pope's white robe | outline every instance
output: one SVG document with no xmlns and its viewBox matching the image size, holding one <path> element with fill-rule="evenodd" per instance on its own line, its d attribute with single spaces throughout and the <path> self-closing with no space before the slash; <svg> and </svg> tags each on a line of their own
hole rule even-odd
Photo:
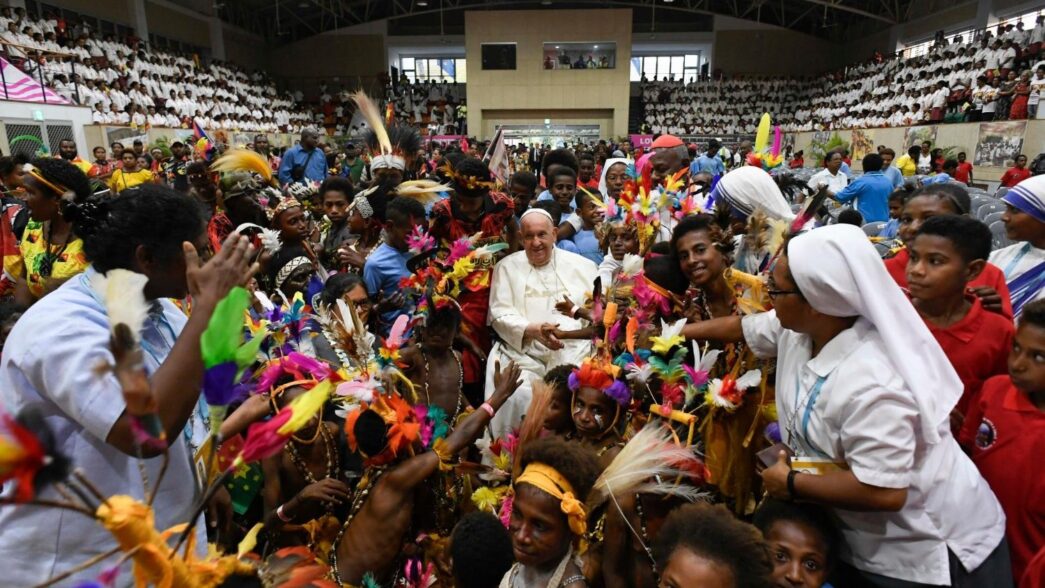
<svg viewBox="0 0 1045 588">
<path fill-rule="evenodd" d="M 597 266 L 585 257 L 560 249 L 554 249 L 551 261 L 538 269 L 528 262 L 525 251 L 520 251 L 506 257 L 495 266 L 492 278 L 488 322 L 500 338 L 493 346 L 487 362 L 486 393 L 487 398 L 494 393 L 493 378 L 496 364 L 499 359 L 503 370 L 511 359 L 521 367 L 523 384 L 500 409 L 490 425 L 494 436 L 499 437 L 518 426 L 529 406 L 532 395 L 531 382 L 536 378 L 542 378 L 548 370 L 563 364 L 579 365 L 591 348 L 590 340 L 565 340 L 563 349 L 553 351 L 537 341 L 523 340 L 526 326 L 535 323 L 555 323 L 563 330 L 577 330 L 588 323 L 557 313 L 554 305 L 566 296 L 576 304 L 582 304 L 589 295 L 598 272 Z"/>
</svg>

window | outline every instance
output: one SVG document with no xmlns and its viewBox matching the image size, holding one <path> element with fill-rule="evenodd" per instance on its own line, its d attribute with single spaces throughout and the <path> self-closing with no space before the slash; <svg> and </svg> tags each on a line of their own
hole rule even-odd
<svg viewBox="0 0 1045 588">
<path fill-rule="evenodd" d="M 919 43 L 905 46 L 902 53 L 904 59 L 909 59 L 927 54 L 935 41 L 931 39 Z M 960 42 L 966 43 L 970 43 L 973 37 L 974 29 L 970 28 L 954 32 L 945 35 L 945 41 L 949 44 L 955 43 L 960 37 Z"/>
<path fill-rule="evenodd" d="M 465 59 L 456 57 L 404 57 L 400 57 L 400 67 L 402 74 L 406 75 L 411 83 L 432 81 L 439 82 L 449 82 L 466 83 L 466 76 Z"/>
<path fill-rule="evenodd" d="M 671 77 L 676 80 L 693 81 L 699 78 L 701 67 L 707 63 L 701 53 L 692 53 L 688 54 L 666 55 L 649 55 L 632 57 L 630 71 L 630 81 L 640 81 L 643 75 L 649 80 L 665 80 Z"/>
<path fill-rule="evenodd" d="M 612 42 L 593 42 L 589 43 L 569 42 L 545 42 L 543 46 L 543 55 L 542 68 L 547 70 L 558 69 L 616 69 L 616 44 Z"/>
<path fill-rule="evenodd" d="M 1003 29 L 1010 24 L 1014 26 L 1018 23 L 1022 23 L 1024 31 L 1031 31 L 1036 25 L 1037 18 L 1045 14 L 1045 9 L 1037 9 L 1023 13 L 1015 15 L 999 21 L 996 25 L 986 28 L 995 36 L 999 36 L 999 28 Z M 1005 34 L 1003 30 L 1001 34 Z"/>
</svg>

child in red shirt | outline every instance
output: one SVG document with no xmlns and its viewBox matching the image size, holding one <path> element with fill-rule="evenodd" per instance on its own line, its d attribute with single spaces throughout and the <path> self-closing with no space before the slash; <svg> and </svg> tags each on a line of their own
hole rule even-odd
<svg viewBox="0 0 1045 588">
<path fill-rule="evenodd" d="M 1014 167 L 1007 169 L 1004 173 L 1000 180 L 1000 186 L 1010 188 L 1018 184 L 1032 175 L 1030 170 L 1026 167 L 1027 163 L 1027 157 L 1021 154 L 1016 157 Z"/>
<path fill-rule="evenodd" d="M 967 157 L 965 152 L 961 152 L 957 154 L 958 166 L 953 177 L 957 181 L 961 182 L 968 185 L 973 181 L 973 165 L 967 161 Z"/>
<path fill-rule="evenodd" d="M 983 382 L 994 376 L 1005 374 L 1014 331 L 1012 321 L 999 314 L 985 311 L 977 298 L 967 292 L 967 284 L 981 273 L 991 250 L 992 237 L 989 229 L 979 221 L 959 215 L 943 215 L 927 219 L 908 246 L 910 260 L 905 273 L 912 302 L 950 361 L 965 386 L 964 393 L 952 413 L 952 423 L 955 435 L 959 432 L 961 421 L 969 406 L 979 395 Z"/>
<path fill-rule="evenodd" d="M 930 184 L 915 191 L 907 200 L 900 216 L 897 235 L 902 242 L 908 243 L 912 240 L 924 221 L 931 217 L 945 215 L 967 215 L 972 205 L 967 191 L 962 187 L 950 184 Z M 1000 313 L 1011 321 L 1013 314 L 1009 293 L 1004 274 L 1001 269 L 988 262 L 978 276 L 971 280 L 967 285 L 969 292 L 977 296 L 986 310 Z M 906 271 L 909 260 L 909 251 L 905 248 L 898 251 L 894 257 L 885 260 L 886 269 L 900 287 L 906 289 L 908 285 Z"/>
<path fill-rule="evenodd" d="M 1045 544 L 1045 478 L 1041 474 L 1042 455 L 1045 450 L 1045 299 L 1025 305 L 1008 360 L 1009 375 L 996 377 L 987 381 L 978 400 L 971 406 L 960 436 L 962 444 L 971 448 L 973 460 L 996 495 L 1006 514 L 1006 536 L 1009 543 L 1014 579 L 1027 581 L 1024 570 Z M 1041 585 L 1027 582 L 1027 586 Z"/>
</svg>

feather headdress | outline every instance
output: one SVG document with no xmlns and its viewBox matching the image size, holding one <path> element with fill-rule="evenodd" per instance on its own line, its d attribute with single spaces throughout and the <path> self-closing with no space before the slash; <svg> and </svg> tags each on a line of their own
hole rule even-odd
<svg viewBox="0 0 1045 588">
<path fill-rule="evenodd" d="M 625 446 L 598 478 L 587 500 L 588 513 L 612 498 L 639 493 L 680 497 L 691 502 L 702 499 L 704 495 L 696 486 L 667 481 L 676 480 L 692 472 L 703 469 L 700 461 L 691 449 L 680 446 L 673 442 L 671 431 L 666 427 L 649 424 L 638 432 Z"/>
<path fill-rule="evenodd" d="M 267 182 L 272 183 L 272 171 L 268 161 L 257 152 L 246 149 L 235 149 L 228 151 L 216 160 L 210 167 L 210 171 L 225 173 L 239 171 L 246 171 L 258 174 Z"/>
<path fill-rule="evenodd" d="M 404 182 L 398 185 L 395 192 L 396 195 L 414 199 L 427 206 L 441 200 L 443 196 L 451 191 L 453 187 L 431 180 L 423 179 L 421 180 L 413 180 Z"/>
<path fill-rule="evenodd" d="M 405 171 L 407 159 L 412 158 L 422 147 L 421 136 L 412 125 L 394 124 L 386 128 L 379 108 L 365 92 L 359 91 L 351 95 L 369 128 L 364 139 L 371 153 L 371 169 L 391 168 Z"/>
</svg>

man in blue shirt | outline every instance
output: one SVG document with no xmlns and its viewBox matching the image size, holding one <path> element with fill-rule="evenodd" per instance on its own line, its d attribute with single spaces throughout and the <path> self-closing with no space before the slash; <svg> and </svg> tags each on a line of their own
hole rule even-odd
<svg viewBox="0 0 1045 588">
<path fill-rule="evenodd" d="M 859 212 L 863 215 L 865 223 L 889 220 L 888 205 L 888 199 L 893 189 L 892 181 L 884 175 L 882 171 L 883 159 L 878 153 L 869 153 L 863 159 L 863 166 L 864 174 L 858 178 L 841 191 L 833 196 L 837 201 L 844 204 L 856 200 L 856 206 Z"/>
<path fill-rule="evenodd" d="M 400 280 L 411 274 L 406 264 L 412 255 L 409 251 L 407 239 L 416 226 L 425 222 L 425 207 L 418 201 L 408 197 L 397 197 L 388 202 L 386 210 L 385 241 L 372 251 L 366 260 L 363 269 L 363 276 L 369 295 L 374 299 L 380 301 L 402 301 Z M 399 315 L 407 313 L 411 310 L 400 303 L 399 307 L 382 313 L 379 334 L 386 337 L 392 325 Z"/>
<path fill-rule="evenodd" d="M 323 151 L 318 148 L 319 134 L 315 129 L 308 128 L 302 131 L 299 144 L 288 149 L 283 156 L 278 173 L 278 178 L 281 184 L 316 182 L 322 182 L 326 177 L 328 172 L 326 157 Z"/>
<path fill-rule="evenodd" d="M 693 162 L 690 167 L 690 172 L 691 176 L 695 175 L 702 172 L 708 173 L 715 177 L 721 177 L 725 172 L 725 167 L 723 161 L 718 155 L 721 146 L 717 141 L 713 140 L 709 143 L 707 151 Z"/>
<path fill-rule="evenodd" d="M 879 152 L 883 160 L 883 173 L 891 182 L 894 189 L 898 189 L 904 185 L 904 181 L 902 173 L 898 168 L 892 165 L 895 155 L 895 151 L 890 148 L 882 148 Z"/>
</svg>

